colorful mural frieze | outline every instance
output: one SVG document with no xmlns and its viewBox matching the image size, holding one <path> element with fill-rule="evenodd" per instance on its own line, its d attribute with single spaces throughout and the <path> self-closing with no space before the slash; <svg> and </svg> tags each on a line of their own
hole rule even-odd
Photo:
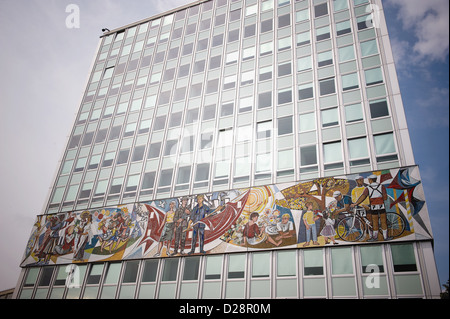
<svg viewBox="0 0 450 319">
<path fill-rule="evenodd" d="M 271 185 L 173 198 L 74 212 L 37 216 L 20 266 L 76 263 L 176 256 L 264 250 L 283 248 L 301 248 L 373 242 L 430 239 L 432 235 L 418 168 L 414 166 L 345 176 L 319 178 L 305 182 Z"/>
</svg>

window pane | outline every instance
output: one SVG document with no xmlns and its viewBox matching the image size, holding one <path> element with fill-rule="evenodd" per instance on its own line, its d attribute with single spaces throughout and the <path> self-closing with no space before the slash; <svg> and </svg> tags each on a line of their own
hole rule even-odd
<svg viewBox="0 0 450 319">
<path fill-rule="evenodd" d="M 349 153 L 350 159 L 354 159 L 368 157 L 367 142 L 366 138 L 365 137 L 363 138 L 353 139 L 348 141 Z"/>
<path fill-rule="evenodd" d="M 87 284 L 98 284 L 100 281 L 101 276 L 103 268 L 103 264 L 92 264 L 92 266 L 91 266 L 87 280 Z"/>
<path fill-rule="evenodd" d="M 361 120 L 363 119 L 363 115 L 362 108 L 360 103 L 356 104 L 350 105 L 345 106 L 345 110 L 346 118 L 347 123 L 348 123 Z"/>
<path fill-rule="evenodd" d="M 157 271 L 158 267 L 159 260 L 146 260 L 144 264 L 144 271 L 142 279 L 142 282 L 155 282 L 156 280 Z"/>
<path fill-rule="evenodd" d="M 361 246 L 360 250 L 361 254 L 361 258 L 362 270 L 365 273 L 370 273 L 374 266 L 378 267 L 378 272 L 383 273 L 384 271 L 382 252 L 382 247 L 380 246 Z M 369 269 L 366 267 L 371 266 Z"/>
<path fill-rule="evenodd" d="M 394 267 L 394 272 L 398 272 L 417 271 L 416 262 L 414 253 L 414 249 L 412 244 L 397 244 L 395 245 L 391 245 L 391 249 Z"/>
<path fill-rule="evenodd" d="M 311 145 L 311 146 L 302 147 L 300 148 L 301 166 L 305 166 L 310 165 L 317 164 L 316 146 L 315 145 Z"/>
<path fill-rule="evenodd" d="M 393 135 L 393 133 L 386 133 L 388 134 L 383 134 L 374 136 L 375 147 L 376 149 L 376 154 L 379 155 L 387 154 L 396 152 L 394 140 Z"/>
<path fill-rule="evenodd" d="M 321 112 L 322 120 L 322 127 L 326 127 L 336 125 L 340 124 L 339 123 L 339 117 L 338 110 L 337 108 L 334 108 L 330 109 L 324 110 Z"/>
<path fill-rule="evenodd" d="M 302 114 L 299 116 L 299 120 L 300 132 L 303 132 L 313 130 L 316 128 L 315 121 L 315 116 L 314 112 L 312 113 Z"/>
<path fill-rule="evenodd" d="M 339 62 L 343 62 L 355 59 L 355 57 L 353 45 L 348 46 L 339 48 L 338 53 L 339 51 Z"/>
<path fill-rule="evenodd" d="M 306 276 L 317 275 L 323 275 L 323 253 L 322 249 L 309 249 L 307 250 L 303 250 L 304 260 L 304 275 Z"/>
<path fill-rule="evenodd" d="M 107 267 L 106 276 L 106 278 L 104 284 L 116 284 L 118 281 L 121 268 L 122 264 L 120 263 L 109 263 Z"/>
<path fill-rule="evenodd" d="M 343 91 L 354 89 L 359 87 L 358 77 L 357 73 L 351 73 L 353 74 L 342 75 L 342 81 Z"/>
<path fill-rule="evenodd" d="M 183 276 L 183 280 L 197 280 L 198 278 L 200 259 L 200 257 L 190 257 L 185 259 L 184 270 Z"/>
<path fill-rule="evenodd" d="M 233 278 L 244 278 L 245 272 L 246 254 L 232 254 L 234 255 L 229 255 L 228 272 L 228 278 L 232 279 Z"/>
<path fill-rule="evenodd" d="M 175 259 L 165 259 L 164 261 L 164 265 L 162 281 L 175 281 L 177 277 L 179 259 Z"/>
<path fill-rule="evenodd" d="M 327 3 L 323 3 L 323 4 L 316 5 L 314 9 L 315 9 L 315 16 L 316 18 L 321 16 L 329 14 L 328 13 L 328 8 Z"/>
<path fill-rule="evenodd" d="M 376 118 L 386 116 L 390 115 L 389 114 L 389 112 L 387 102 L 386 100 L 378 100 L 376 101 L 370 101 L 370 108 L 371 118 Z"/>
<path fill-rule="evenodd" d="M 332 271 L 333 275 L 348 274 L 353 274 L 353 261 L 352 263 L 353 258 L 351 248 L 335 248 L 331 250 L 332 264 Z"/>
<path fill-rule="evenodd" d="M 361 52 L 363 57 L 378 53 L 378 49 L 377 47 L 376 40 L 369 40 L 371 41 L 361 42 Z"/>
<path fill-rule="evenodd" d="M 321 80 L 319 81 L 320 89 L 320 94 L 321 96 L 324 95 L 335 93 L 335 87 L 334 78 L 330 78 L 332 79 Z"/>
<path fill-rule="evenodd" d="M 295 276 L 296 274 L 296 251 L 291 250 L 293 251 L 281 251 L 277 252 L 277 276 L 281 277 L 284 276 Z"/>
<path fill-rule="evenodd" d="M 383 76 L 381 70 L 381 68 L 377 68 L 373 69 L 367 70 L 365 72 L 366 84 L 368 85 L 372 85 L 380 83 L 384 82 L 383 81 Z"/>
<path fill-rule="evenodd" d="M 281 135 L 290 134 L 293 132 L 292 121 L 292 116 L 287 116 L 289 117 L 279 118 L 278 121 L 278 135 Z"/>
<path fill-rule="evenodd" d="M 252 277 L 254 278 L 265 277 L 269 277 L 270 273 L 270 253 L 266 252 L 267 253 L 254 253 L 252 256 Z"/>
<path fill-rule="evenodd" d="M 299 58 L 298 61 L 298 72 L 299 72 L 313 68 L 312 67 L 311 56 L 304 56 L 306 57 Z"/>
<path fill-rule="evenodd" d="M 216 256 L 207 256 L 206 264 L 205 279 L 220 279 L 221 277 L 222 263 L 222 258 L 221 254 Z"/>
<path fill-rule="evenodd" d="M 135 283 L 137 278 L 137 274 L 139 266 L 139 261 L 127 261 L 125 265 L 125 270 L 124 274 L 123 283 Z"/>
<path fill-rule="evenodd" d="M 341 142 L 337 142 L 333 143 L 323 144 L 324 152 L 324 162 L 327 163 L 341 161 L 342 159 Z"/>
</svg>

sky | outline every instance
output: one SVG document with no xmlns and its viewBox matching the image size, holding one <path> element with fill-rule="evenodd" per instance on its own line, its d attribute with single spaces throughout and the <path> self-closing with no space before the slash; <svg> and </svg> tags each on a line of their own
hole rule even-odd
<svg viewBox="0 0 450 319">
<path fill-rule="evenodd" d="M 0 291 L 15 287 L 20 271 L 19 265 L 36 216 L 42 213 L 76 116 L 102 32 L 101 28 L 115 29 L 191 2 L 188 0 L 0 0 L 0 202 L 2 206 L 0 210 Z M 419 165 L 434 236 L 434 249 L 441 284 L 449 280 L 449 208 L 448 204 L 449 148 L 449 0 L 383 0 L 386 18 L 392 45 L 416 163 Z M 79 19 L 73 19 L 75 13 L 72 4 L 79 10 Z"/>
</svg>

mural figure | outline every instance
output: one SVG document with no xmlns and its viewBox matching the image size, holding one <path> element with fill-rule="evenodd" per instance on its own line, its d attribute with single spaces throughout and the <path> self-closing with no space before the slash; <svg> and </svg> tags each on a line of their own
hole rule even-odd
<svg viewBox="0 0 450 319">
<path fill-rule="evenodd" d="M 175 222 L 175 237 L 174 250 L 171 256 L 174 256 L 178 254 L 178 249 L 180 249 L 180 254 L 183 255 L 186 253 L 184 252 L 186 240 L 187 235 L 186 231 L 191 217 L 191 211 L 187 204 L 189 199 L 186 195 L 181 199 L 181 203 L 177 210 L 176 210 L 174 218 Z"/>
<path fill-rule="evenodd" d="M 201 220 L 209 215 L 211 211 L 209 206 L 204 203 L 204 195 L 197 195 L 197 204 L 194 208 L 192 212 L 191 226 L 189 226 L 193 228 L 193 234 L 191 246 L 191 250 L 188 254 L 190 255 L 195 253 L 195 250 L 197 242 L 198 237 L 199 241 L 200 254 L 205 254 L 204 247 L 205 223 Z"/>
<path fill-rule="evenodd" d="M 317 246 L 392 240 L 397 241 L 432 237 L 418 167 L 408 167 L 363 173 L 357 175 L 319 178 L 304 182 L 272 185 L 216 192 L 194 196 L 163 199 L 91 210 L 37 216 L 28 241 L 21 266 L 94 262 L 174 256 L 188 254 L 207 254 L 283 248 L 308 248 Z"/>
<path fill-rule="evenodd" d="M 303 246 L 305 247 L 310 245 L 311 237 L 311 233 L 312 235 L 313 245 L 320 245 L 318 241 L 317 233 L 316 222 L 320 217 L 320 215 L 314 213 L 312 209 L 313 206 L 312 202 L 307 202 L 306 205 L 307 210 L 303 215 L 302 219 L 304 224 L 306 228 L 306 242 Z"/>
<path fill-rule="evenodd" d="M 335 240 L 336 232 L 334 228 L 335 223 L 335 219 L 332 219 L 329 215 L 329 213 L 325 211 L 322 218 L 323 218 L 325 222 L 325 226 L 323 228 L 320 233 L 320 235 L 325 237 L 325 245 L 329 244 L 330 239 L 331 241 L 334 245 L 338 244 Z"/>
<path fill-rule="evenodd" d="M 155 256 L 155 257 L 159 257 L 161 254 L 161 250 L 163 246 L 164 242 L 166 245 L 166 255 L 169 256 L 170 254 L 170 245 L 173 238 L 174 232 L 174 226 L 175 208 L 176 204 L 175 201 L 171 201 L 169 205 L 169 209 L 165 215 L 165 217 L 163 222 L 159 230 L 160 232 L 162 229 L 161 235 L 159 241 L 158 251 Z"/>
<path fill-rule="evenodd" d="M 377 175 L 370 175 L 368 178 L 370 184 L 366 186 L 366 188 L 363 192 L 359 199 L 353 204 L 350 206 L 354 207 L 360 205 L 368 196 L 370 204 L 370 210 L 367 211 L 367 215 L 368 219 L 372 222 L 372 237 L 367 241 L 378 241 L 379 223 L 379 218 L 381 222 L 381 227 L 384 240 L 390 240 L 393 238 L 388 235 L 387 222 L 385 205 L 385 201 L 388 199 L 386 189 L 384 186 L 377 182 Z"/>
</svg>

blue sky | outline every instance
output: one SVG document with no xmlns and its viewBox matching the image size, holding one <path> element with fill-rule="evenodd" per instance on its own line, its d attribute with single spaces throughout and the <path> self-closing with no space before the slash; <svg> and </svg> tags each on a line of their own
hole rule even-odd
<svg viewBox="0 0 450 319">
<path fill-rule="evenodd" d="M 0 290 L 9 289 L 16 285 L 19 272 L 19 265 L 35 216 L 41 213 L 70 133 L 85 88 L 93 57 L 96 52 L 102 28 L 107 27 L 111 30 L 194 1 L 188 0 L 22 0 L 0 0 L 0 150 L 0 175 L 2 179 L 0 186 L 0 199 L 2 204 L 0 230 L 0 253 L 2 257 L 0 268 Z M 449 50 L 448 33 L 448 0 L 383 0 L 385 12 L 393 49 L 416 162 L 420 167 L 429 212 L 435 239 L 435 253 L 441 284 L 449 278 L 449 258 L 448 157 L 449 109 L 448 54 Z M 70 4 L 76 4 L 80 9 L 80 28 L 66 28 L 66 7 Z"/>
</svg>

